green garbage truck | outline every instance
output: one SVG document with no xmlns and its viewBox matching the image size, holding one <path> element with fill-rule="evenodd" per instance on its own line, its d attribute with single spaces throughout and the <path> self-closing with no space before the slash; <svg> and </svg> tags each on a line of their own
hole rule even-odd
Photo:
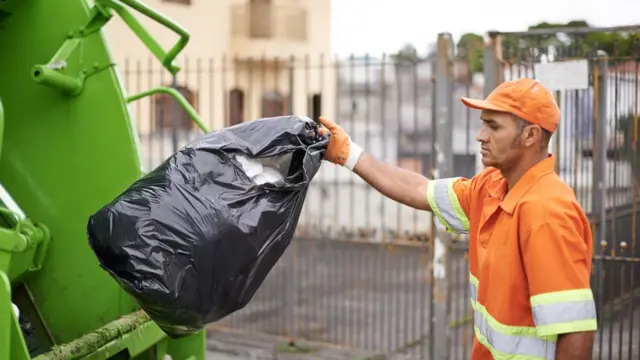
<svg viewBox="0 0 640 360">
<path fill-rule="evenodd" d="M 120 17 L 170 74 L 176 74 L 180 69 L 175 60 L 189 40 L 188 31 L 138 0 L 0 0 L 0 360 L 52 359 L 146 359 L 201 360 L 205 358 L 205 333 L 176 339 L 168 337 L 100 266 L 87 241 L 86 227 L 89 216 L 120 193 L 142 175 L 136 133 L 128 103 L 152 94 L 163 92 L 175 97 L 202 129 L 206 130 L 194 110 L 178 92 L 171 88 L 149 89 L 141 94 L 126 94 L 102 29 L 114 17 Z M 148 17 L 176 33 L 176 44 L 169 48 L 162 47 L 137 19 L 139 15 Z"/>
</svg>

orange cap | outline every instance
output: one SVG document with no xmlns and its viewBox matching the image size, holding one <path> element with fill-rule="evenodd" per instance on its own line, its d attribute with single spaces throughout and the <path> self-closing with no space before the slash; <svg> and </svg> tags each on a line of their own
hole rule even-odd
<svg viewBox="0 0 640 360">
<path fill-rule="evenodd" d="M 560 111 L 552 93 L 538 81 L 530 78 L 522 78 L 520 79 L 508 81 L 501 84 L 489 94 L 489 96 L 484 100 L 473 99 L 462 97 L 461 100 L 466 106 L 480 110 L 487 110 L 511 113 L 534 124 L 538 124 L 543 128 L 553 133 L 557 128 L 560 118 Z"/>
</svg>

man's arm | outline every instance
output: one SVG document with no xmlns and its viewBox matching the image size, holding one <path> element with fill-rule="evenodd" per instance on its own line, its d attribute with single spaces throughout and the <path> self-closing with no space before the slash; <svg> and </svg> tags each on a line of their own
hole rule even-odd
<svg viewBox="0 0 640 360">
<path fill-rule="evenodd" d="M 376 159 L 368 153 L 363 152 L 357 161 L 353 171 L 370 185 L 383 195 L 393 200 L 417 209 L 431 211 L 431 208 L 427 199 L 427 192 L 429 183 L 429 179 L 420 174 L 391 165 Z"/>
<path fill-rule="evenodd" d="M 591 253 L 591 237 L 587 228 L 588 224 L 584 224 L 575 216 L 567 215 L 562 206 L 555 206 L 539 212 L 537 216 L 543 216 L 544 220 L 541 225 L 531 228 L 528 235 L 521 240 L 522 254 L 527 275 L 532 311 L 538 335 L 543 336 L 557 336 L 556 360 L 591 360 L 594 333 L 597 329 L 597 319 L 594 298 L 590 285 Z"/>
<path fill-rule="evenodd" d="M 426 196 L 430 180 L 420 174 L 387 164 L 364 152 L 362 148 L 351 141 L 347 133 L 339 125 L 328 119 L 320 116 L 320 121 L 323 126 L 318 130 L 324 135 L 330 134 L 330 141 L 325 156 L 326 160 L 345 167 L 353 171 L 383 195 L 394 200 L 417 209 L 432 211 Z"/>
<path fill-rule="evenodd" d="M 587 360 L 592 358 L 593 345 L 595 336 L 595 331 L 589 331 L 587 332 L 581 332 L 560 334 L 557 341 L 556 350 L 556 360 Z"/>
<path fill-rule="evenodd" d="M 324 125 L 319 131 L 324 135 L 330 134 L 330 139 L 325 157 L 326 160 L 350 169 L 383 195 L 398 202 L 414 208 L 433 212 L 448 231 L 455 233 L 467 233 L 469 228 L 469 222 L 467 215 L 471 190 L 471 180 L 452 178 L 431 180 L 420 174 L 387 164 L 366 153 L 356 144 L 352 142 L 346 132 L 339 126 L 330 120 L 320 116 L 320 121 Z"/>
</svg>

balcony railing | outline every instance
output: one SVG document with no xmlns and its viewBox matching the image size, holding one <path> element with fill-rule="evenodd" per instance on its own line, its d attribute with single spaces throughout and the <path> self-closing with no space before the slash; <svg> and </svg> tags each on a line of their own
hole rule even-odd
<svg viewBox="0 0 640 360">
<path fill-rule="evenodd" d="M 231 8 L 231 33 L 234 38 L 255 39 L 263 39 L 297 41 L 307 41 L 307 18 L 308 14 L 307 9 L 299 6 L 276 6 L 274 5 L 248 4 L 246 5 L 233 5 Z"/>
</svg>

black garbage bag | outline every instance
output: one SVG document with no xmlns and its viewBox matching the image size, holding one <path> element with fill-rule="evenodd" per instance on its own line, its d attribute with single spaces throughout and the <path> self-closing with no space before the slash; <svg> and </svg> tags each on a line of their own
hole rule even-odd
<svg viewBox="0 0 640 360">
<path fill-rule="evenodd" d="M 141 306 L 166 334 L 174 338 L 191 334 L 245 306 L 288 246 L 294 234 L 309 184 L 319 169 L 328 144 L 328 138 L 318 134 L 316 123 L 305 117 L 285 116 L 257 120 L 212 132 L 181 149 L 89 218 L 87 229 L 89 243 L 100 263 Z"/>
</svg>

